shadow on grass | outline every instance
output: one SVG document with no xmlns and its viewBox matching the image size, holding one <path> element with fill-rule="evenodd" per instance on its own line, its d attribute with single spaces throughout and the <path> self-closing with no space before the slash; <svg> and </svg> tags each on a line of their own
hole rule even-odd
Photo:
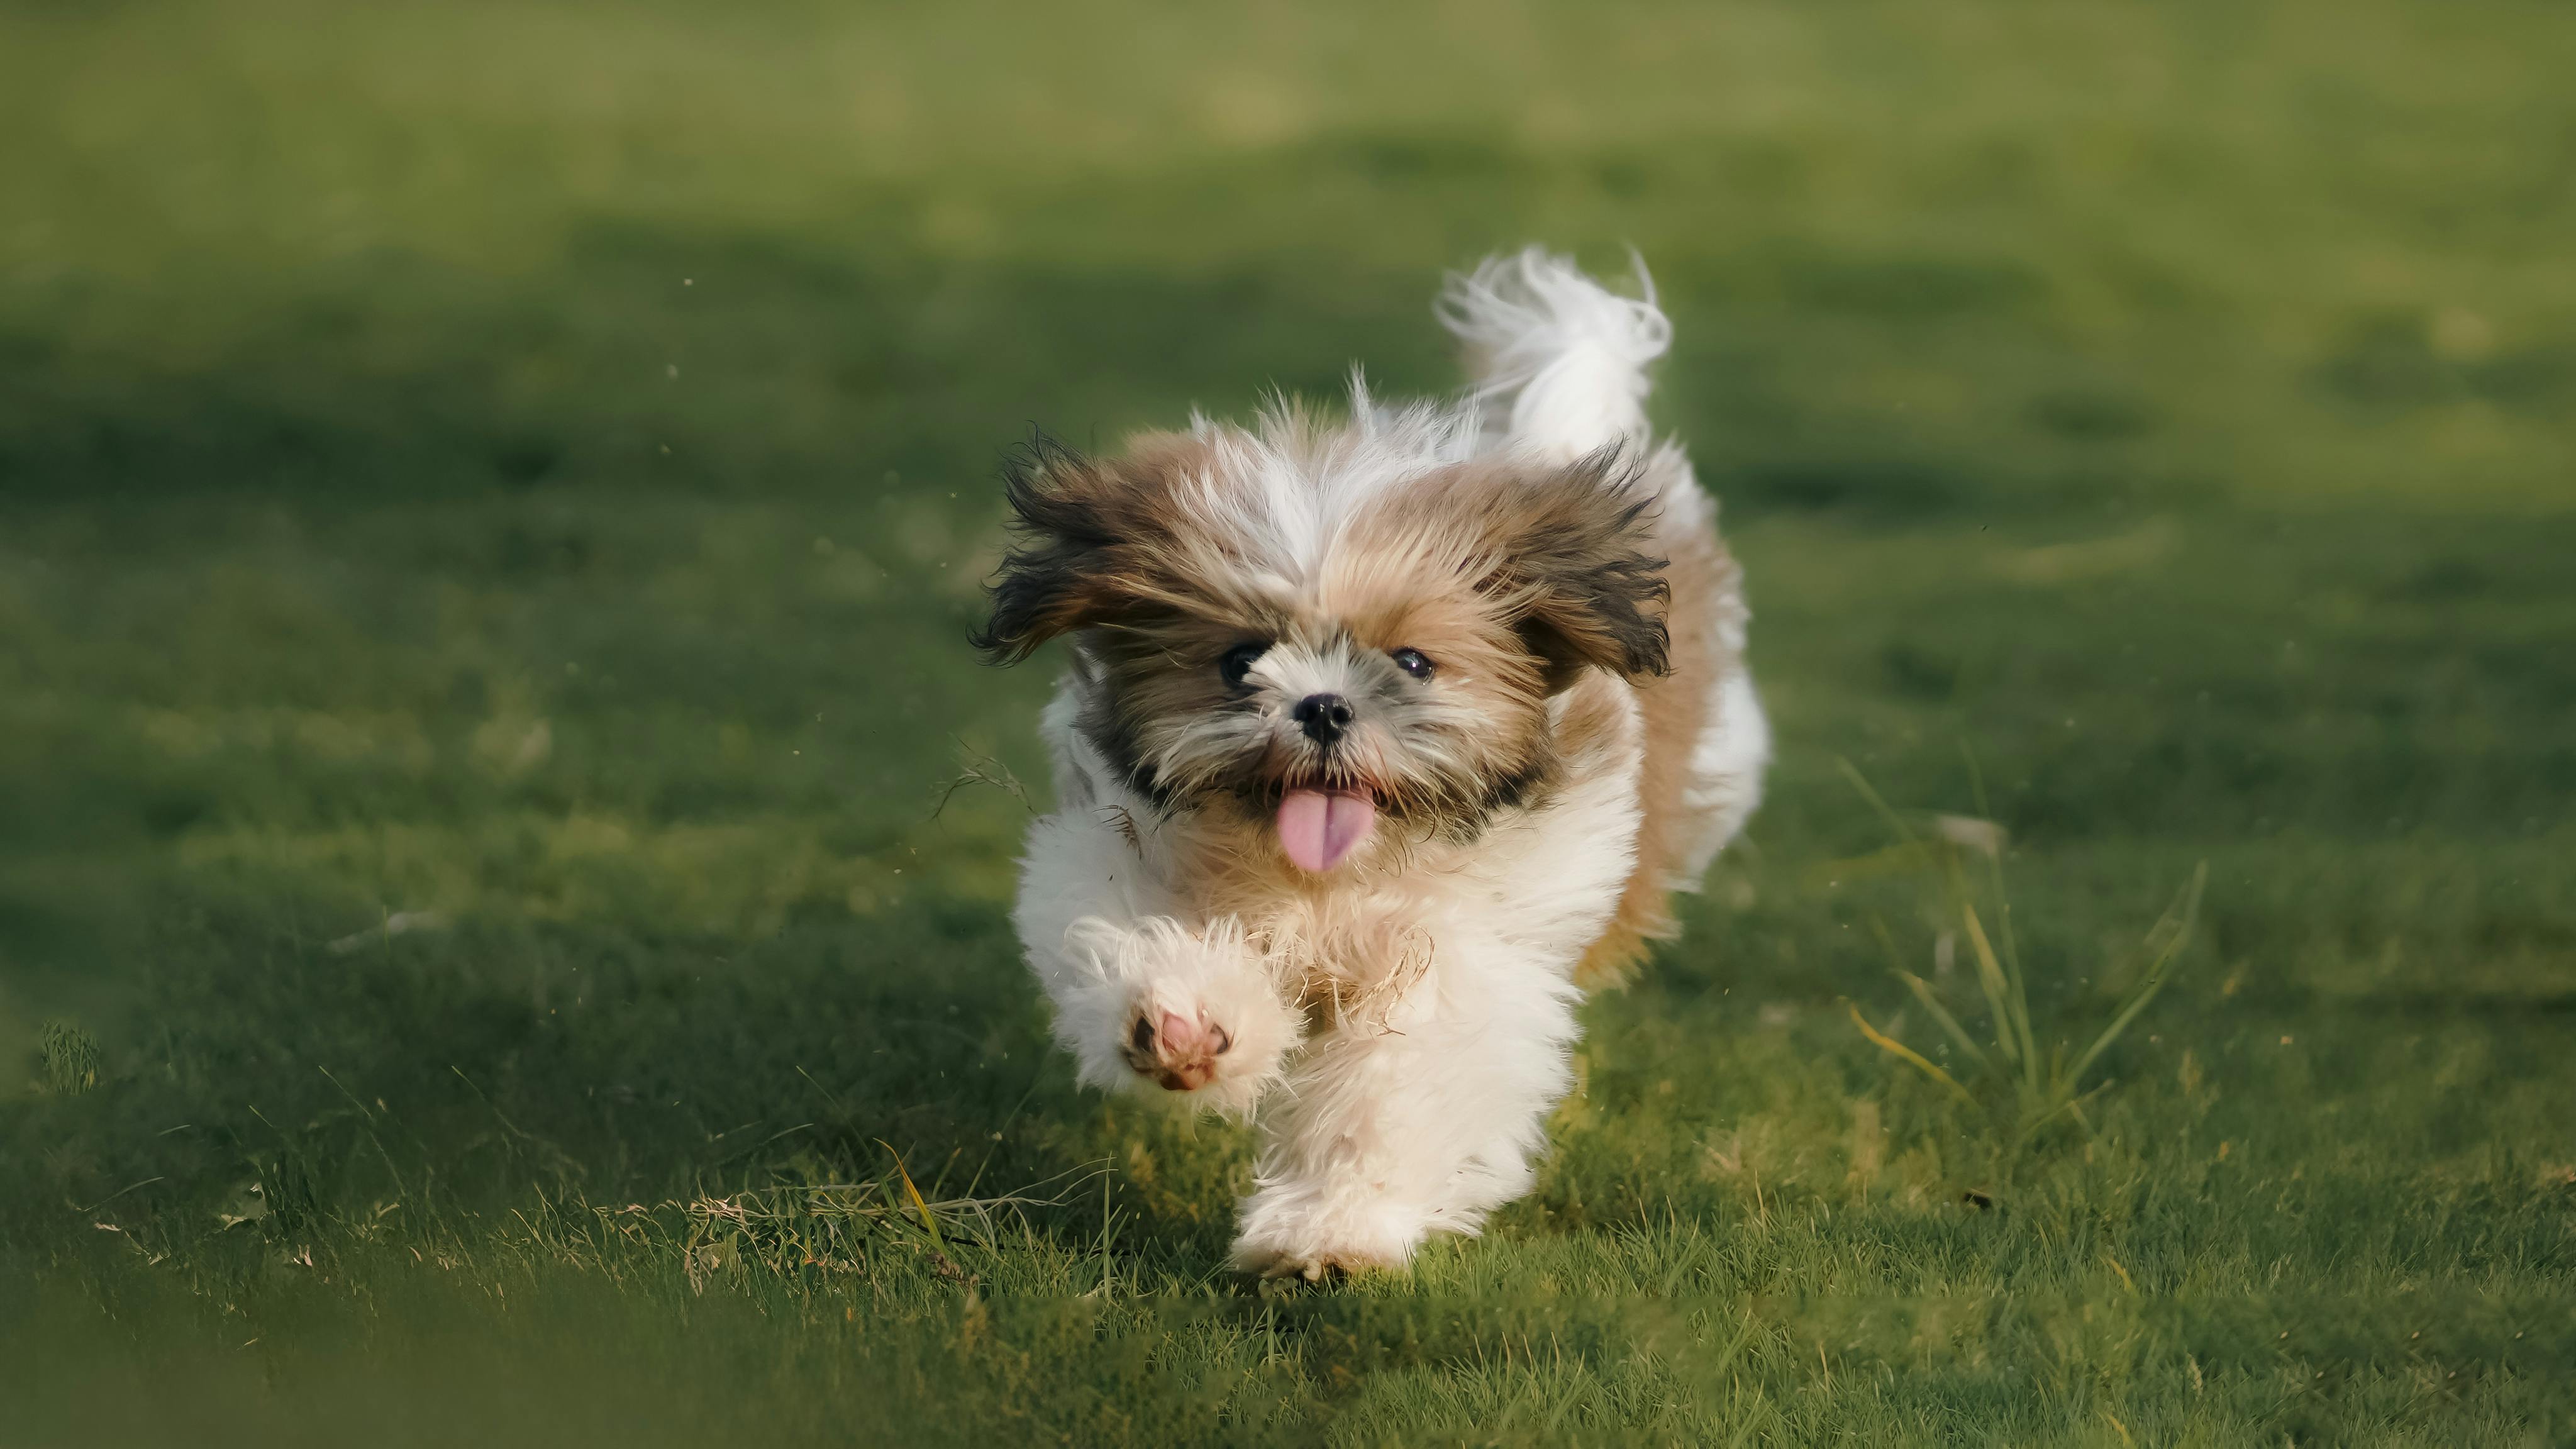
<svg viewBox="0 0 2576 1449">
<path fill-rule="evenodd" d="M 1206 1253 L 1221 1247 L 1215 1210 L 1158 1221 L 1157 1202 L 1223 1204 L 1235 1154 L 1227 1133 L 1167 1128 L 1075 1093 L 998 910 L 936 902 L 888 909 L 867 920 L 797 921 L 764 941 L 670 939 L 589 927 L 478 924 L 329 943 L 296 937 L 281 914 L 203 911 L 156 941 L 140 1027 L 105 1084 L 82 1097 L 26 1100 L 7 1110 L 17 1153 L 44 1168 L 15 1180 L 12 1237 L 52 1237 L 73 1213 L 104 1213 L 146 1250 L 251 1261 L 306 1244 L 361 1242 L 389 1227 L 418 1242 L 487 1234 L 534 1195 L 619 1210 L 782 1185 L 875 1181 L 899 1152 L 927 1196 L 1006 1191 L 1075 1174 L 1121 1144 L 1175 1158 L 1162 1173 L 1180 1193 L 1131 1194 L 1117 1210 Z M 1101 1231 L 1099 1202 L 1057 1215 L 1076 1239 Z"/>
</svg>

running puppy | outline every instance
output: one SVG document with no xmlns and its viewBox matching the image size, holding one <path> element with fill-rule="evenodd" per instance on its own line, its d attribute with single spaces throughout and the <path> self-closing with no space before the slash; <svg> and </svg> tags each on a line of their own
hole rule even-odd
<svg viewBox="0 0 2576 1449">
<path fill-rule="evenodd" d="M 1142 434 L 1114 458 L 1086 458 L 1041 441 L 1007 480 L 1020 538 L 997 575 L 980 649 L 1009 662 L 1062 635 L 1069 667 L 1040 727 L 1053 753 L 1059 808 L 1031 830 L 1014 921 L 1085 1082 L 1177 1097 L 1258 1121 L 1265 1143 L 1233 1255 L 1244 1271 L 1305 1276 L 1402 1265 L 1430 1232 L 1475 1233 L 1489 1211 L 1528 1190 L 1547 1114 L 1567 1089 L 1578 998 L 1674 930 L 1667 894 L 1691 887 L 1757 804 L 1770 739 L 1743 661 L 1747 612 L 1708 500 L 1678 445 L 1654 442 L 1642 404 L 1670 327 L 1652 300 L 1619 296 L 1535 248 L 1451 279 L 1438 313 L 1463 344 L 1474 385 L 1459 401 L 1384 406 L 1355 378 L 1346 419 L 1276 400 L 1247 427 L 1195 418 L 1186 432 Z"/>
</svg>

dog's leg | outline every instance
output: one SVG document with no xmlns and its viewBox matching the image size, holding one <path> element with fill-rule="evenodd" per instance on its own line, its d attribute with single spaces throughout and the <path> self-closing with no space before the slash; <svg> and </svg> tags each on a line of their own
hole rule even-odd
<svg viewBox="0 0 2576 1449">
<path fill-rule="evenodd" d="M 1015 919 L 1032 967 L 1055 1007 L 1054 1035 L 1076 1058 L 1088 1085 L 1171 1093 L 1213 1110 L 1245 1113 L 1277 1077 L 1282 1056 L 1297 1043 L 1303 1023 L 1285 998 L 1264 954 L 1232 918 L 1198 919 L 1158 883 L 1114 817 L 1084 808 L 1052 815 L 1032 828 Z"/>
<path fill-rule="evenodd" d="M 1245 1200 L 1233 1261 L 1242 1271 L 1307 1277 L 1403 1265 L 1430 1232 L 1476 1233 L 1488 1212 L 1528 1190 L 1547 1114 L 1569 1085 L 1568 1050 L 1577 1030 L 1566 962 L 1528 946 L 1451 937 L 1437 943 L 1431 969 L 1383 1011 L 1361 1009 L 1312 1041 L 1262 1115 L 1268 1136 L 1254 1194 Z"/>
</svg>

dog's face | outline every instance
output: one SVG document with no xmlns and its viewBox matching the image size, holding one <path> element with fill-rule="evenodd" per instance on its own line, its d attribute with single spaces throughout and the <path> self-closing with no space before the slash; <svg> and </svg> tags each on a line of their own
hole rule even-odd
<svg viewBox="0 0 2576 1449">
<path fill-rule="evenodd" d="M 1093 461 L 1041 444 L 1017 462 L 1009 486 L 1022 538 L 995 581 L 993 618 L 976 642 L 999 660 L 1019 659 L 1054 635 L 1068 634 L 1092 687 L 1081 730 L 1136 790 L 1167 808 L 1207 811 L 1268 829 L 1291 864 L 1318 874 L 1362 853 L 1383 817 L 1409 834 L 1471 839 L 1493 814 L 1546 788 L 1558 761 L 1547 701 L 1592 668 L 1640 679 L 1665 668 L 1662 562 L 1647 553 L 1649 521 L 1627 471 L 1607 455 L 1562 468 L 1487 460 L 1390 468 L 1354 483 L 1354 460 L 1323 435 L 1287 454 L 1234 431 L 1204 428 L 1194 435 L 1148 435 L 1115 460 Z M 1294 471 L 1340 468 L 1320 481 Z"/>
</svg>

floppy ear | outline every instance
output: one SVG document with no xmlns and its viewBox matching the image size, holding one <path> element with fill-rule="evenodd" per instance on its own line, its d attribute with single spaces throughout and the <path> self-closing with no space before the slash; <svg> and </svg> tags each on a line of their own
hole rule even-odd
<svg viewBox="0 0 2576 1449">
<path fill-rule="evenodd" d="M 1652 552 L 1653 500 L 1640 485 L 1638 471 L 1612 447 L 1530 480 L 1504 553 L 1502 586 L 1524 599 L 1517 625 L 1528 646 L 1545 664 L 1546 688 L 1552 694 L 1572 684 L 1586 667 L 1599 667 L 1634 683 L 1669 672 L 1667 560 Z"/>
<path fill-rule="evenodd" d="M 1126 601 L 1115 580 L 1117 546 L 1134 537 L 1142 524 L 1140 491 L 1135 481 L 1111 466 L 1085 458 L 1040 433 L 1005 460 L 1004 480 L 1016 541 L 988 586 L 993 609 L 985 626 L 969 638 L 994 663 L 1018 663 L 1051 638 L 1107 618 Z"/>
</svg>

